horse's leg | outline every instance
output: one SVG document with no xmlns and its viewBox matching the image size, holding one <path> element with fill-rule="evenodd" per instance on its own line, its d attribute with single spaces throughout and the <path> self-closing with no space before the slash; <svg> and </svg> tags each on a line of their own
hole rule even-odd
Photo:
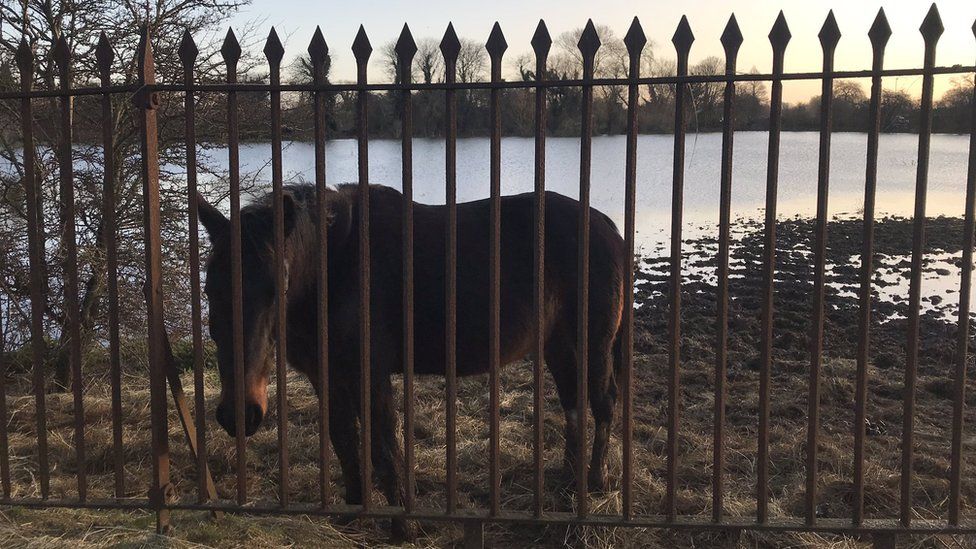
<svg viewBox="0 0 976 549">
<path fill-rule="evenodd" d="M 588 482 L 590 491 L 601 492 L 607 489 L 607 468 L 606 461 L 610 432 L 614 417 L 617 393 L 617 386 L 614 366 L 616 358 L 615 353 L 616 346 L 611 341 L 599 341 L 591 351 L 588 365 L 589 401 L 595 424 L 594 436 Z"/>
<path fill-rule="evenodd" d="M 347 504 L 356 505 L 361 504 L 363 500 L 359 453 L 358 434 L 359 402 L 358 383 L 330 383 L 329 415 L 330 437 L 342 471 L 345 488 L 345 500 Z"/>
<path fill-rule="evenodd" d="M 565 432 L 564 465 L 569 472 L 575 471 L 578 464 L 578 421 L 586 418 L 576 410 L 578 393 L 576 367 L 575 338 L 565 337 L 565 330 L 559 331 L 555 330 L 546 343 L 545 354 L 545 361 L 554 380 L 559 398 L 565 417 Z"/>
<path fill-rule="evenodd" d="M 404 495 L 402 478 L 400 466 L 403 461 L 402 452 L 396 435 L 397 427 L 397 420 L 391 380 L 388 374 L 374 376 L 371 399 L 372 427 L 371 431 L 372 441 L 372 459 L 376 478 L 390 506 L 402 506 Z M 405 520 L 400 518 L 393 518 L 391 526 L 391 537 L 394 542 L 403 542 L 412 537 L 410 530 Z"/>
</svg>

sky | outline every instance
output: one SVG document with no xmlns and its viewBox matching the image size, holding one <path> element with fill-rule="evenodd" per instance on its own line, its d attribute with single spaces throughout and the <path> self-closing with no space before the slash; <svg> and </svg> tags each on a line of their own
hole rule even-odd
<svg viewBox="0 0 976 549">
<path fill-rule="evenodd" d="M 871 49 L 867 33 L 880 7 L 884 8 L 893 32 L 886 51 L 885 68 L 915 68 L 922 65 L 923 40 L 917 29 L 932 3 L 918 0 L 881 1 L 849 0 L 685 0 L 681 2 L 603 0 L 599 2 L 576 0 L 496 0 L 492 2 L 361 0 L 352 2 L 287 0 L 252 0 L 252 4 L 230 18 L 235 29 L 257 21 L 261 34 L 273 24 L 285 41 L 286 61 L 305 51 L 316 26 L 321 27 L 333 58 L 332 80 L 336 82 L 355 80 L 355 63 L 350 47 L 360 24 L 364 26 L 374 48 L 369 80 L 379 82 L 386 78 L 376 61 L 379 45 L 397 38 L 404 23 L 408 23 L 414 38 L 433 37 L 439 40 L 450 21 L 460 36 L 481 40 L 486 39 L 495 20 L 499 22 L 510 47 L 504 56 L 509 77 L 519 54 L 532 51 L 529 42 L 540 18 L 544 19 L 552 36 L 583 26 L 589 18 L 614 30 L 618 38 L 623 38 L 634 16 L 638 17 L 659 58 L 674 58 L 671 35 L 683 14 L 687 16 L 696 39 L 691 51 L 691 63 L 711 55 L 724 56 L 719 39 L 730 14 L 735 13 L 745 39 L 739 53 L 739 69 L 746 72 L 755 66 L 762 73 L 771 72 L 771 52 L 767 35 L 779 11 L 783 9 L 793 36 L 786 53 L 786 72 L 820 71 L 822 64 L 822 53 L 817 35 L 829 10 L 833 9 L 842 34 L 835 57 L 837 70 L 859 70 L 871 68 Z M 976 2 L 969 0 L 942 0 L 937 3 L 946 30 L 938 44 L 937 65 L 976 65 L 976 39 L 971 28 L 976 18 Z M 819 94 L 819 81 L 789 82 L 784 86 L 784 99 L 789 102 L 802 101 Z M 886 79 L 885 86 L 918 95 L 922 86 L 918 76 Z M 937 78 L 936 97 L 951 84 L 949 77 Z"/>
</svg>

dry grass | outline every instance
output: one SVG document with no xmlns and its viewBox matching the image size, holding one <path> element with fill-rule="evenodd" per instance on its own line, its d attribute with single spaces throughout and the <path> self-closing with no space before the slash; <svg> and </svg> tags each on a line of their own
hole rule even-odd
<svg viewBox="0 0 976 549">
<path fill-rule="evenodd" d="M 204 512 L 174 512 L 174 534 L 165 540 L 152 535 L 153 515 L 144 512 L 5 509 L 0 517 L 0 547 L 203 546 L 207 547 L 303 545 L 332 547 L 383 544 L 387 525 L 362 522 L 341 527 L 321 518 L 228 516 L 214 523 Z M 721 546 L 780 547 L 816 546 L 861 547 L 868 541 L 810 534 L 744 533 L 737 542 L 719 534 L 617 528 L 508 526 L 488 526 L 489 543 L 496 547 L 548 546 L 625 547 Z M 807 376 L 786 366 L 775 371 L 771 437 L 771 515 L 791 516 L 803 513 Z M 820 459 L 820 516 L 849 517 L 852 488 L 853 360 L 833 359 L 825 363 L 823 383 L 823 431 Z M 638 355 L 635 386 L 635 512 L 659 514 L 665 498 L 666 356 Z M 691 359 L 684 370 L 678 501 L 680 514 L 710 515 L 712 376 L 708 361 Z M 920 519 L 946 516 L 950 399 L 943 376 L 924 371 L 919 382 L 915 500 Z M 868 438 L 866 477 L 868 515 L 874 517 L 895 517 L 898 503 L 901 378 L 873 368 L 869 416 L 877 432 Z M 529 509 L 532 503 L 531 370 L 527 364 L 512 365 L 502 377 L 501 424 L 502 503 L 505 509 Z M 756 416 L 758 407 L 756 371 L 732 367 L 730 381 L 726 511 L 731 517 L 754 514 Z M 460 504 L 466 508 L 487 506 L 487 392 L 484 377 L 462 380 L 458 420 Z M 445 456 L 443 379 L 426 377 L 418 383 L 416 423 L 418 505 L 434 508 L 444 506 Z M 316 402 L 308 384 L 296 375 L 289 382 L 291 475 L 291 500 L 314 502 L 318 493 Z M 110 407 L 106 374 L 98 362 L 86 366 L 85 414 L 90 492 L 92 498 L 110 497 L 113 486 Z M 37 496 L 34 404 L 25 374 L 16 374 L 8 385 L 9 429 L 15 497 Z M 145 495 L 149 476 L 148 388 L 136 364 L 124 376 L 124 417 L 127 496 Z M 52 498 L 71 497 L 76 492 L 71 395 L 53 394 L 47 396 Z M 550 383 L 545 417 L 547 510 L 572 510 L 575 495 L 562 470 L 562 415 Z M 248 442 L 249 495 L 254 501 L 275 502 L 278 483 L 276 417 Z M 210 462 L 221 496 L 234 496 L 233 440 L 217 428 L 208 409 Z M 173 480 L 180 497 L 193 501 L 196 487 L 194 469 L 175 416 L 170 416 Z M 591 498 L 594 513 L 619 513 L 620 425 L 610 448 L 611 491 Z M 460 527 L 425 522 L 417 546 L 449 546 L 461 540 Z M 915 547 L 976 547 L 976 540 L 940 537 L 905 540 Z M 967 508 L 976 500 L 976 484 L 968 473 L 962 488 Z M 212 371 L 207 376 L 208 405 L 214 405 L 218 383 Z M 965 440 L 967 472 L 974 469 L 973 439 Z M 341 497 L 341 479 L 334 469 L 333 478 Z"/>
</svg>

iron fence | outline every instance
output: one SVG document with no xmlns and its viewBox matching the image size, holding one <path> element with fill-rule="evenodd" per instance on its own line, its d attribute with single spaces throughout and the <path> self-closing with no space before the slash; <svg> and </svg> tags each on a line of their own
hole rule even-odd
<svg viewBox="0 0 976 549">
<path fill-rule="evenodd" d="M 155 80 L 150 30 L 144 27 L 138 57 L 138 81 L 134 85 L 112 85 L 113 50 L 104 35 L 96 51 L 101 86 L 71 88 L 72 57 L 63 36 L 54 51 L 61 87 L 51 90 L 33 90 L 34 54 L 25 39 L 16 54 L 22 90 L 0 93 L 0 100 L 20 100 L 30 263 L 34 401 L 36 402 L 39 499 L 12 498 L 5 398 L 0 398 L 0 474 L 5 506 L 146 509 L 156 512 L 158 531 L 168 528 L 171 510 L 239 511 L 258 514 L 312 514 L 464 522 L 469 541 L 479 541 L 481 524 L 517 522 L 723 530 L 811 531 L 873 535 L 877 546 L 894 546 L 895 535 L 912 533 L 976 533 L 976 522 L 964 518 L 960 507 L 970 293 L 976 201 L 976 113 L 970 137 L 957 352 L 954 370 L 950 494 L 946 520 L 914 520 L 913 507 L 914 405 L 934 79 L 937 74 L 974 74 L 976 66 L 936 67 L 936 46 L 944 28 L 934 4 L 920 28 L 925 43 L 923 68 L 884 69 L 884 51 L 891 32 L 882 10 L 868 33 L 873 50 L 872 69 L 863 71 L 835 71 L 834 50 L 841 36 L 831 12 L 819 34 L 824 57 L 822 72 L 788 73 L 783 70 L 791 34 L 782 12 L 769 34 L 774 62 L 771 74 L 739 74 L 735 63 L 743 38 L 733 15 L 721 38 L 725 53 L 725 74 L 688 75 L 688 56 L 695 36 L 683 17 L 672 40 L 678 57 L 676 76 L 645 76 L 640 74 L 640 56 L 648 41 L 636 17 L 624 39 L 630 66 L 627 78 L 595 78 L 594 60 L 601 42 L 591 21 L 579 41 L 583 70 L 581 80 L 546 80 L 548 52 L 553 41 L 541 20 L 531 42 L 535 54 L 535 81 L 503 81 L 502 60 L 507 47 L 501 28 L 496 23 L 486 44 L 490 59 L 490 81 L 457 83 L 457 60 L 461 45 L 452 25 L 440 43 L 446 78 L 440 84 L 411 82 L 411 66 L 417 47 L 406 25 L 395 48 L 399 65 L 398 83 L 369 83 L 366 70 L 372 49 L 362 27 L 352 47 L 357 65 L 355 84 L 327 84 L 323 70 L 329 51 L 320 29 L 307 49 L 314 69 L 312 84 L 285 84 L 280 81 L 284 49 L 273 28 L 264 49 L 270 70 L 269 83 L 237 82 L 237 64 L 243 51 L 233 33 L 228 31 L 221 53 L 226 63 L 226 84 L 196 83 L 194 67 L 199 50 L 187 33 L 178 51 L 183 67 L 182 83 L 159 84 Z M 367 101 L 372 92 L 397 93 L 402 136 L 405 499 L 402 508 L 371 504 L 368 496 L 360 506 L 331 504 L 327 324 L 318 331 L 320 503 L 289 502 L 287 399 L 278 397 L 279 505 L 249 505 L 245 447 L 238 94 L 269 93 L 277 303 L 276 360 L 279 394 L 287 394 L 281 93 L 300 91 L 314 94 L 314 178 L 321 218 L 326 219 L 326 94 L 339 91 L 356 92 L 358 187 L 362 493 L 369 494 L 372 487 L 370 413 L 370 236 Z M 635 256 L 638 109 L 641 85 L 656 84 L 675 87 L 671 228 L 666 504 L 659 516 L 634 513 L 633 308 L 625 306 L 621 381 L 622 442 L 621 515 L 590 512 L 585 467 L 578 467 L 575 513 L 545 511 L 543 482 L 545 144 L 547 91 L 564 86 L 581 89 L 577 409 L 586 410 L 591 145 L 594 87 L 625 86 L 627 110 L 624 236 L 629 257 Z M 35 171 L 32 99 L 57 97 L 59 108 L 60 162 L 64 263 L 64 298 L 69 327 L 76 461 L 86 463 L 76 248 L 73 227 L 72 98 L 100 95 L 106 167 L 113 163 L 112 95 L 132 94 L 140 121 L 143 198 L 144 200 L 146 292 L 152 413 L 152 485 L 147 498 L 124 498 L 114 169 L 104 169 L 115 499 L 95 500 L 88 497 L 84 465 L 77 468 L 77 498 L 51 499 L 45 410 L 43 296 L 45 239 Z M 792 518 L 771 518 L 769 500 L 770 374 L 772 369 L 776 210 L 784 81 L 819 80 L 822 86 L 814 259 L 814 334 L 810 350 L 804 515 Z M 873 237 L 883 77 L 922 76 L 898 518 L 865 518 L 865 417 L 869 379 Z M 871 78 L 859 302 L 854 438 L 854 500 L 850 519 L 817 517 L 828 191 L 834 81 L 843 78 Z M 710 517 L 679 515 L 676 497 L 681 424 L 681 258 L 687 95 L 682 92 L 689 83 L 724 83 Z M 724 509 L 731 210 L 736 85 L 743 82 L 771 82 L 763 267 L 756 487 L 754 517 L 728 517 Z M 503 510 L 500 497 L 499 388 L 500 347 L 501 90 L 525 87 L 535 91 L 534 243 L 533 455 L 532 511 Z M 458 501 L 456 333 L 457 327 L 457 91 L 488 90 L 490 94 L 489 504 L 487 509 L 461 508 Z M 446 502 L 443 508 L 418 508 L 414 496 L 414 235 L 413 236 L 412 93 L 421 90 L 443 90 L 446 117 Z M 233 332 L 235 333 L 236 497 L 234 503 L 218 499 L 207 466 L 197 196 L 195 96 L 205 92 L 226 95 L 232 251 Z M 161 92 L 184 95 L 195 417 L 191 414 L 172 360 L 163 320 L 157 109 Z M 167 383 L 171 389 L 198 471 L 197 502 L 173 500 L 168 458 Z M 320 287 L 328 287 L 328 259 L 324 245 L 317 266 Z M 578 422 L 578 463 L 586 463 L 586 422 Z M 318 316 L 328 322 L 328 293 L 319 291 Z M 624 282 L 626 303 L 634 303 L 634 272 Z M 318 223 L 319 241 L 327 241 L 327 223 Z"/>
</svg>

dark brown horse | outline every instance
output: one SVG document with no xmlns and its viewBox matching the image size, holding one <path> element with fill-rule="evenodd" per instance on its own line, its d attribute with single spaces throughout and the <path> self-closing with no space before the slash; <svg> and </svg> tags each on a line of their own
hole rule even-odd
<svg viewBox="0 0 976 549">
<path fill-rule="evenodd" d="M 375 185 L 370 189 L 371 295 L 371 360 L 372 455 L 377 479 L 391 505 L 401 504 L 401 450 L 396 435 L 396 415 L 390 375 L 402 372 L 402 269 L 401 232 L 402 194 L 390 188 Z M 362 502 L 357 429 L 359 398 L 358 216 L 360 195 L 355 185 L 329 191 L 328 290 L 330 436 L 342 469 L 348 504 Z M 596 428 L 587 483 L 596 490 L 606 487 L 606 452 L 617 392 L 615 375 L 620 363 L 618 338 L 624 301 L 623 274 L 628 265 L 624 243 L 610 219 L 599 212 L 591 209 L 588 393 Z M 544 359 L 552 376 L 566 417 L 566 465 L 575 468 L 577 421 L 577 271 L 579 202 L 554 193 L 546 193 Z M 241 211 L 244 320 L 246 435 L 257 430 L 267 410 L 267 387 L 274 356 L 275 295 L 273 210 L 270 195 Z M 295 185 L 285 192 L 288 363 L 317 385 L 317 294 L 318 222 L 315 188 Z M 489 367 L 489 201 L 483 200 L 458 205 L 457 326 L 457 375 L 485 374 Z M 529 194 L 501 198 L 501 364 L 507 364 L 525 358 L 533 350 L 533 305 L 534 196 Z M 445 375 L 445 207 L 415 204 L 415 372 L 421 374 Z M 211 335 L 216 343 L 222 390 L 216 418 L 228 433 L 235 434 L 235 416 L 229 220 L 199 197 L 200 218 L 209 233 L 213 247 L 206 278 Z"/>
</svg>

